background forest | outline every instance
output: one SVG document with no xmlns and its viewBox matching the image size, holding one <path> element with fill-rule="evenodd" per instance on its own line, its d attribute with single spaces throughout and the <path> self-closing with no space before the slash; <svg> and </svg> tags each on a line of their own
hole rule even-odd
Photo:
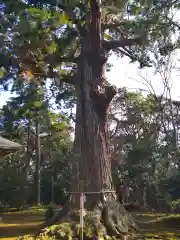
<svg viewBox="0 0 180 240">
<path fill-rule="evenodd" d="M 53 88 L 46 84 L 42 84 L 37 88 L 33 89 L 30 83 L 23 82 L 19 87 L 15 81 L 11 87 L 11 91 L 16 93 L 16 97 L 12 97 L 1 110 L 0 121 L 1 135 L 9 139 L 19 142 L 24 146 L 22 150 L 5 158 L 1 163 L 0 168 L 0 200 L 3 205 L 14 207 L 19 207 L 25 205 L 34 205 L 39 202 L 46 205 L 53 201 L 57 204 L 63 205 L 67 199 L 67 193 L 71 178 L 71 163 L 73 156 L 71 152 L 73 145 L 73 125 L 74 117 L 72 113 L 73 105 L 74 95 L 66 89 L 59 93 Z M 108 118 L 108 123 L 110 128 L 111 156 L 113 179 L 117 190 L 122 193 L 122 203 L 135 202 L 150 210 L 163 211 L 178 211 L 180 195 L 180 173 L 179 138 L 180 120 L 179 122 L 180 102 L 171 100 L 171 95 L 167 94 L 168 86 L 165 86 L 166 94 L 159 96 L 155 95 L 153 92 L 145 93 L 141 91 L 131 92 L 124 88 L 119 89 L 117 95 L 111 105 Z M 40 171 L 40 181 L 37 179 Z M 71 99 L 67 97 L 71 93 Z M 38 186 L 39 184 L 40 192 L 38 192 Z"/>
<path fill-rule="evenodd" d="M 52 202 L 63 205 L 67 199 L 72 172 L 74 126 L 75 120 L 74 110 L 76 99 L 76 93 L 73 85 L 69 85 L 77 78 L 77 64 L 80 53 L 80 42 L 83 31 L 89 23 L 83 18 L 90 7 L 74 1 L 73 12 L 68 12 L 68 7 L 67 9 L 53 3 L 49 5 L 48 1 L 29 1 L 29 6 L 23 1 L 3 1 L 0 10 L 1 31 L 0 36 L 0 74 L 2 91 L 10 91 L 15 94 L 0 111 L 0 130 L 2 136 L 18 142 L 23 145 L 23 150 L 9 156 L 0 163 L 0 201 L 3 205 L 20 207 L 24 205 L 45 204 Z M 150 210 L 163 211 L 177 211 L 180 197 L 180 152 L 179 148 L 180 110 L 180 102 L 172 100 L 168 79 L 164 78 L 165 93 L 158 97 L 152 89 L 146 95 L 143 91 L 132 92 L 124 88 L 118 89 L 118 93 L 112 101 L 108 117 L 108 122 L 110 133 L 111 158 L 113 178 L 117 191 L 122 193 L 122 203 L 135 202 Z M 179 9 L 179 2 L 175 1 L 164 4 L 163 1 L 136 4 L 132 1 L 113 2 L 109 1 L 107 5 L 103 2 L 101 23 L 104 36 L 103 45 L 109 58 L 112 48 L 119 57 L 128 56 L 133 62 L 138 61 L 141 67 L 148 67 L 153 66 L 157 69 L 167 64 L 172 51 L 179 47 L 179 38 L 172 43 L 169 38 L 179 33 L 179 26 L 173 17 L 169 18 L 171 9 Z M 132 37 L 124 40 L 125 35 Z M 153 54 L 153 61 L 148 57 Z M 119 25 L 124 20 L 123 27 Z M 166 67 L 164 72 L 170 71 Z M 144 20 L 143 10 L 146 16 Z M 40 3 L 45 4 L 40 7 Z M 142 37 L 142 28 L 144 32 Z M 107 64 L 108 68 L 112 67 Z"/>
</svg>

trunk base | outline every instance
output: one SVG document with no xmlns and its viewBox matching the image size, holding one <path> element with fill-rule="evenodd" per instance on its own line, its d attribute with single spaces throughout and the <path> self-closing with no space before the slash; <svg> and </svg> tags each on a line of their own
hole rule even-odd
<svg viewBox="0 0 180 240">
<path fill-rule="evenodd" d="M 84 240 L 89 240 L 96 236 L 101 236 L 105 239 L 110 238 L 122 239 L 126 240 L 131 239 L 137 239 L 137 234 L 138 229 L 136 224 L 134 220 L 129 213 L 125 210 L 123 206 L 121 205 L 114 199 L 113 201 L 105 203 L 98 203 L 93 209 L 89 210 L 84 209 L 84 226 L 83 230 L 84 234 L 83 233 Z M 44 228 L 38 236 L 38 240 L 40 239 L 44 239 L 44 237 L 53 237 L 53 239 L 62 239 L 67 240 L 71 238 L 77 239 L 81 239 L 80 215 L 80 210 L 67 210 L 68 208 L 65 209 L 60 212 L 52 219 L 51 223 L 55 223 L 55 218 L 58 223 L 49 227 Z"/>
</svg>

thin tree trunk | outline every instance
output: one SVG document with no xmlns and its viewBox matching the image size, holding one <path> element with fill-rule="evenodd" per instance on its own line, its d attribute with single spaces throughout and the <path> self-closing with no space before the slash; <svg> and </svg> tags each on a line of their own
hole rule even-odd
<svg viewBox="0 0 180 240">
<path fill-rule="evenodd" d="M 41 169 L 40 171 L 41 152 L 40 136 L 40 132 L 39 117 L 38 110 L 36 110 L 36 158 L 37 156 L 36 163 L 36 204 L 39 205 L 40 205 L 41 201 L 41 188 L 40 173 Z"/>
<path fill-rule="evenodd" d="M 53 169 L 52 171 L 51 184 L 51 202 L 55 203 L 54 202 L 54 182 Z"/>
</svg>

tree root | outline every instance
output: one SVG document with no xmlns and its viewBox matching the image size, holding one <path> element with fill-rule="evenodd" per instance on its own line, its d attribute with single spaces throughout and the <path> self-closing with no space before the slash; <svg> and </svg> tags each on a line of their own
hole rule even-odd
<svg viewBox="0 0 180 240">
<path fill-rule="evenodd" d="M 83 234 L 84 240 L 89 240 L 96 236 L 104 237 L 104 239 L 136 239 L 136 234 L 138 230 L 137 226 L 134 220 L 128 212 L 114 199 L 112 202 L 102 203 L 98 203 L 95 207 L 90 210 L 85 209 L 84 216 L 84 221 Z M 73 238 L 76 239 L 80 239 L 81 231 L 81 227 L 79 222 L 80 220 L 80 210 L 78 209 L 76 210 L 72 210 L 66 213 L 66 215 L 62 216 L 62 212 L 60 213 L 61 217 L 56 225 L 53 225 L 49 227 L 42 229 L 40 233 L 34 239 L 42 240 L 47 237 L 48 238 L 68 240 Z"/>
</svg>

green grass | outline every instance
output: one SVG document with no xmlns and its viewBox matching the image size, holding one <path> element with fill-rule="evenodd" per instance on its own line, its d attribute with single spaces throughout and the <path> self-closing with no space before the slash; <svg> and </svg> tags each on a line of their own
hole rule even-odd
<svg viewBox="0 0 180 240">
<path fill-rule="evenodd" d="M 146 233 L 144 235 L 144 239 L 147 240 L 179 240 L 180 238 L 180 232 L 176 231 L 178 232 L 172 232 L 164 231 L 162 232 Z"/>
<path fill-rule="evenodd" d="M 39 211 L 30 209 L 30 211 L 24 211 L 9 213 L 9 212 L 3 215 L 3 219 L 1 223 L 0 224 L 0 240 L 13 240 L 17 238 L 18 237 L 25 235 L 37 233 L 35 232 L 39 230 L 41 224 L 44 220 L 44 216 L 45 215 L 41 214 L 45 212 L 38 210 Z"/>
<path fill-rule="evenodd" d="M 138 216 L 151 217 L 155 218 L 158 217 L 173 218 L 180 218 L 180 214 L 172 214 L 158 213 L 137 213 L 136 215 Z"/>
<path fill-rule="evenodd" d="M 139 225 L 145 240 L 180 240 L 180 227 L 179 229 L 180 223 L 180 214 L 173 214 L 155 213 L 137 213 L 135 217 L 143 223 Z M 149 222 L 150 221 L 149 225 L 142 222 Z"/>
<path fill-rule="evenodd" d="M 33 208 L 16 212 L 8 212 L 3 215 L 3 220 L 0 224 L 0 240 L 14 240 L 18 237 L 25 235 L 34 234 L 39 230 L 41 225 L 44 220 L 44 213 L 45 209 L 40 207 L 35 207 Z M 143 240 L 176 240 L 180 239 L 180 227 L 179 229 L 180 223 L 180 214 L 169 214 L 169 215 L 161 213 L 138 213 L 136 215 L 139 220 L 143 221 L 154 220 L 154 224 L 148 224 L 141 227 L 141 232 L 144 236 Z M 156 222 L 157 218 L 163 220 L 159 224 Z"/>
<path fill-rule="evenodd" d="M 19 214 L 20 215 L 25 214 L 29 214 L 27 215 L 32 214 L 30 215 L 39 214 L 44 214 L 46 210 L 41 208 L 37 209 L 29 209 L 16 212 L 15 211 L 14 214 L 18 215 Z M 13 213 L 13 212 L 8 212 L 6 213 L 12 215 Z"/>
<path fill-rule="evenodd" d="M 8 209 L 10 210 L 6 212 L 6 214 L 10 214 L 10 215 L 14 213 L 15 214 L 44 214 L 47 209 L 47 207 L 30 207 L 32 208 L 21 210 L 19 211 L 14 208 Z"/>
</svg>

